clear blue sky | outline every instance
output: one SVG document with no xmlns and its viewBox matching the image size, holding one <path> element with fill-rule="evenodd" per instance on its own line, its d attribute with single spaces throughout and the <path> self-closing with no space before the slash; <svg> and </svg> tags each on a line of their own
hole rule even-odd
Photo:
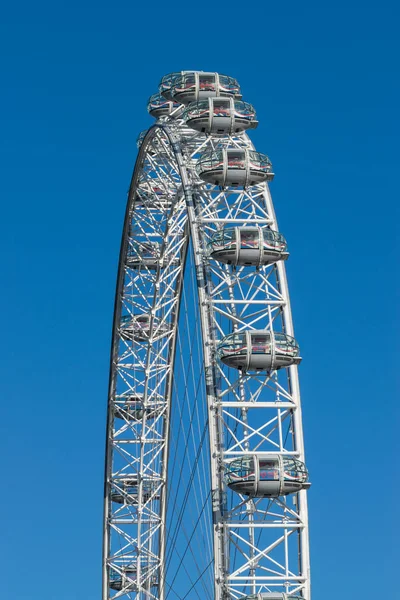
<svg viewBox="0 0 400 600">
<path fill-rule="evenodd" d="M 398 518 L 398 411 L 395 369 L 399 350 L 399 323 L 394 280 L 398 266 L 394 259 L 398 212 L 398 169 L 399 157 L 398 8 L 394 2 L 297 2 L 155 3 L 68 1 L 32 3 L 25 1 L 3 5 L 0 24 L 1 66 L 1 271 L 1 367 L 2 411 L 0 445 L 2 459 L 0 596 L 14 600 L 100 600 L 101 535 L 104 435 L 111 317 L 121 229 L 128 185 L 136 153 L 136 135 L 153 121 L 146 113 L 146 102 L 164 73 L 184 69 L 219 71 L 238 78 L 245 98 L 256 106 L 261 126 L 252 135 L 258 149 L 270 155 L 277 176 L 271 187 L 280 226 L 291 246 L 288 270 L 297 336 L 304 358 L 300 371 L 304 409 L 307 461 L 313 483 L 310 493 L 311 544 L 314 600 L 373 600 L 396 596 Z"/>
</svg>

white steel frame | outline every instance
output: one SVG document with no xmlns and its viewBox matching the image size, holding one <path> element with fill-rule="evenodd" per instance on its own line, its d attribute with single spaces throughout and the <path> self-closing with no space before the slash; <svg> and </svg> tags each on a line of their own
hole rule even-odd
<svg viewBox="0 0 400 600">
<path fill-rule="evenodd" d="M 207 244 L 213 234 L 225 225 L 258 226 L 279 230 L 267 183 L 244 189 L 218 188 L 200 181 L 194 167 L 201 152 L 225 147 L 255 149 L 246 133 L 223 137 L 206 136 L 186 128 L 178 109 L 172 116 L 160 118 L 148 132 L 140 148 L 129 192 L 120 256 L 115 305 L 111 359 L 106 451 L 103 566 L 103 600 L 114 598 L 165 599 L 166 492 L 168 481 L 168 437 L 171 393 L 181 288 L 188 242 L 191 236 L 196 273 L 201 323 L 209 421 L 210 455 L 214 545 L 215 600 L 235 598 L 267 591 L 311 598 L 310 589 L 307 502 L 305 491 L 275 499 L 251 499 L 228 490 L 224 477 L 225 465 L 234 458 L 244 455 L 291 455 L 305 461 L 297 365 L 271 372 L 241 372 L 223 365 L 216 357 L 217 342 L 230 332 L 250 329 L 281 331 L 293 336 L 293 328 L 284 262 L 258 267 L 234 267 L 215 261 L 208 255 Z M 154 241 L 160 243 L 157 268 L 150 268 L 144 263 L 134 268 L 127 267 L 127 254 L 136 243 Z M 148 338 L 143 339 L 120 337 L 120 316 L 150 314 Z M 145 410 L 137 420 L 114 417 L 118 402 L 133 395 L 142 397 Z M 111 501 L 111 490 L 117 488 L 124 493 L 124 481 L 137 480 L 138 494 L 134 503 L 130 497 L 121 505 Z M 109 588 L 110 577 L 121 579 L 121 589 L 116 591 Z M 157 416 L 148 417 L 147 409 L 156 403 Z M 123 570 L 128 565 L 134 565 L 135 573 Z"/>
</svg>

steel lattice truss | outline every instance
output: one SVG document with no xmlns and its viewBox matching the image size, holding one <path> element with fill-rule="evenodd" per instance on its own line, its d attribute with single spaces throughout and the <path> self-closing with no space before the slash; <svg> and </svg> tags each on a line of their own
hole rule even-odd
<svg viewBox="0 0 400 600">
<path fill-rule="evenodd" d="M 178 110 L 175 115 L 161 118 L 148 132 L 141 146 L 130 188 L 122 243 L 115 309 L 108 418 L 105 499 L 103 600 L 114 598 L 164 598 L 169 415 L 180 297 L 188 243 L 191 237 L 198 288 L 207 397 L 202 399 L 208 405 L 213 513 L 215 600 L 264 592 L 276 592 L 300 596 L 310 600 L 307 503 L 305 491 L 276 498 L 250 498 L 232 491 L 227 487 L 224 475 L 226 466 L 235 456 L 280 454 L 304 459 L 302 425 L 297 366 L 262 372 L 244 372 L 224 366 L 216 357 L 216 344 L 228 333 L 253 329 L 293 334 L 289 297 L 283 260 L 268 266 L 250 267 L 230 266 L 212 259 L 207 250 L 211 236 L 225 225 L 255 225 L 278 230 L 268 185 L 264 183 L 244 189 L 219 188 L 205 183 L 196 175 L 195 164 L 201 152 L 224 147 L 254 149 L 247 134 L 219 137 L 197 133 L 186 126 Z M 156 250 L 156 261 L 147 261 L 144 250 L 151 243 Z"/>
</svg>

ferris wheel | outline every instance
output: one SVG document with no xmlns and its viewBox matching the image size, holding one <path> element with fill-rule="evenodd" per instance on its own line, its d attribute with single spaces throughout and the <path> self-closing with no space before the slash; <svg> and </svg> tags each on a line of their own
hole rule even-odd
<svg viewBox="0 0 400 600">
<path fill-rule="evenodd" d="M 289 253 L 285 237 L 279 232 L 268 184 L 274 176 L 269 157 L 256 151 L 246 132 L 258 126 L 253 106 L 242 100 L 237 80 L 216 73 L 185 71 L 164 76 L 147 109 L 157 121 L 138 137 L 139 152 L 130 185 L 120 253 L 112 338 L 106 448 L 103 563 L 103 600 L 116 598 L 168 600 L 190 598 L 274 600 L 311 600 L 307 504 L 308 474 L 305 464 L 298 374 L 301 352 L 294 336 L 285 267 Z"/>
</svg>

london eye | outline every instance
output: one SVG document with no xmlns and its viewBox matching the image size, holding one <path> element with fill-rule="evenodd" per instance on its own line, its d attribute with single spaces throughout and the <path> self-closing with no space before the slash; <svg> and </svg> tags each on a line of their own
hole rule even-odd
<svg viewBox="0 0 400 600">
<path fill-rule="evenodd" d="M 268 183 L 275 177 L 269 156 L 256 150 L 247 132 L 258 125 L 254 106 L 243 100 L 237 80 L 217 73 L 185 71 L 163 76 L 157 93 L 150 97 L 147 109 L 156 122 L 138 137 L 138 154 L 129 190 L 119 260 L 113 324 L 106 444 L 103 549 L 103 600 L 209 598 L 213 600 L 310 600 L 310 580 L 307 493 L 310 483 L 305 461 L 298 370 L 302 355 L 293 328 L 285 265 L 291 245 L 279 231 Z"/>
</svg>

